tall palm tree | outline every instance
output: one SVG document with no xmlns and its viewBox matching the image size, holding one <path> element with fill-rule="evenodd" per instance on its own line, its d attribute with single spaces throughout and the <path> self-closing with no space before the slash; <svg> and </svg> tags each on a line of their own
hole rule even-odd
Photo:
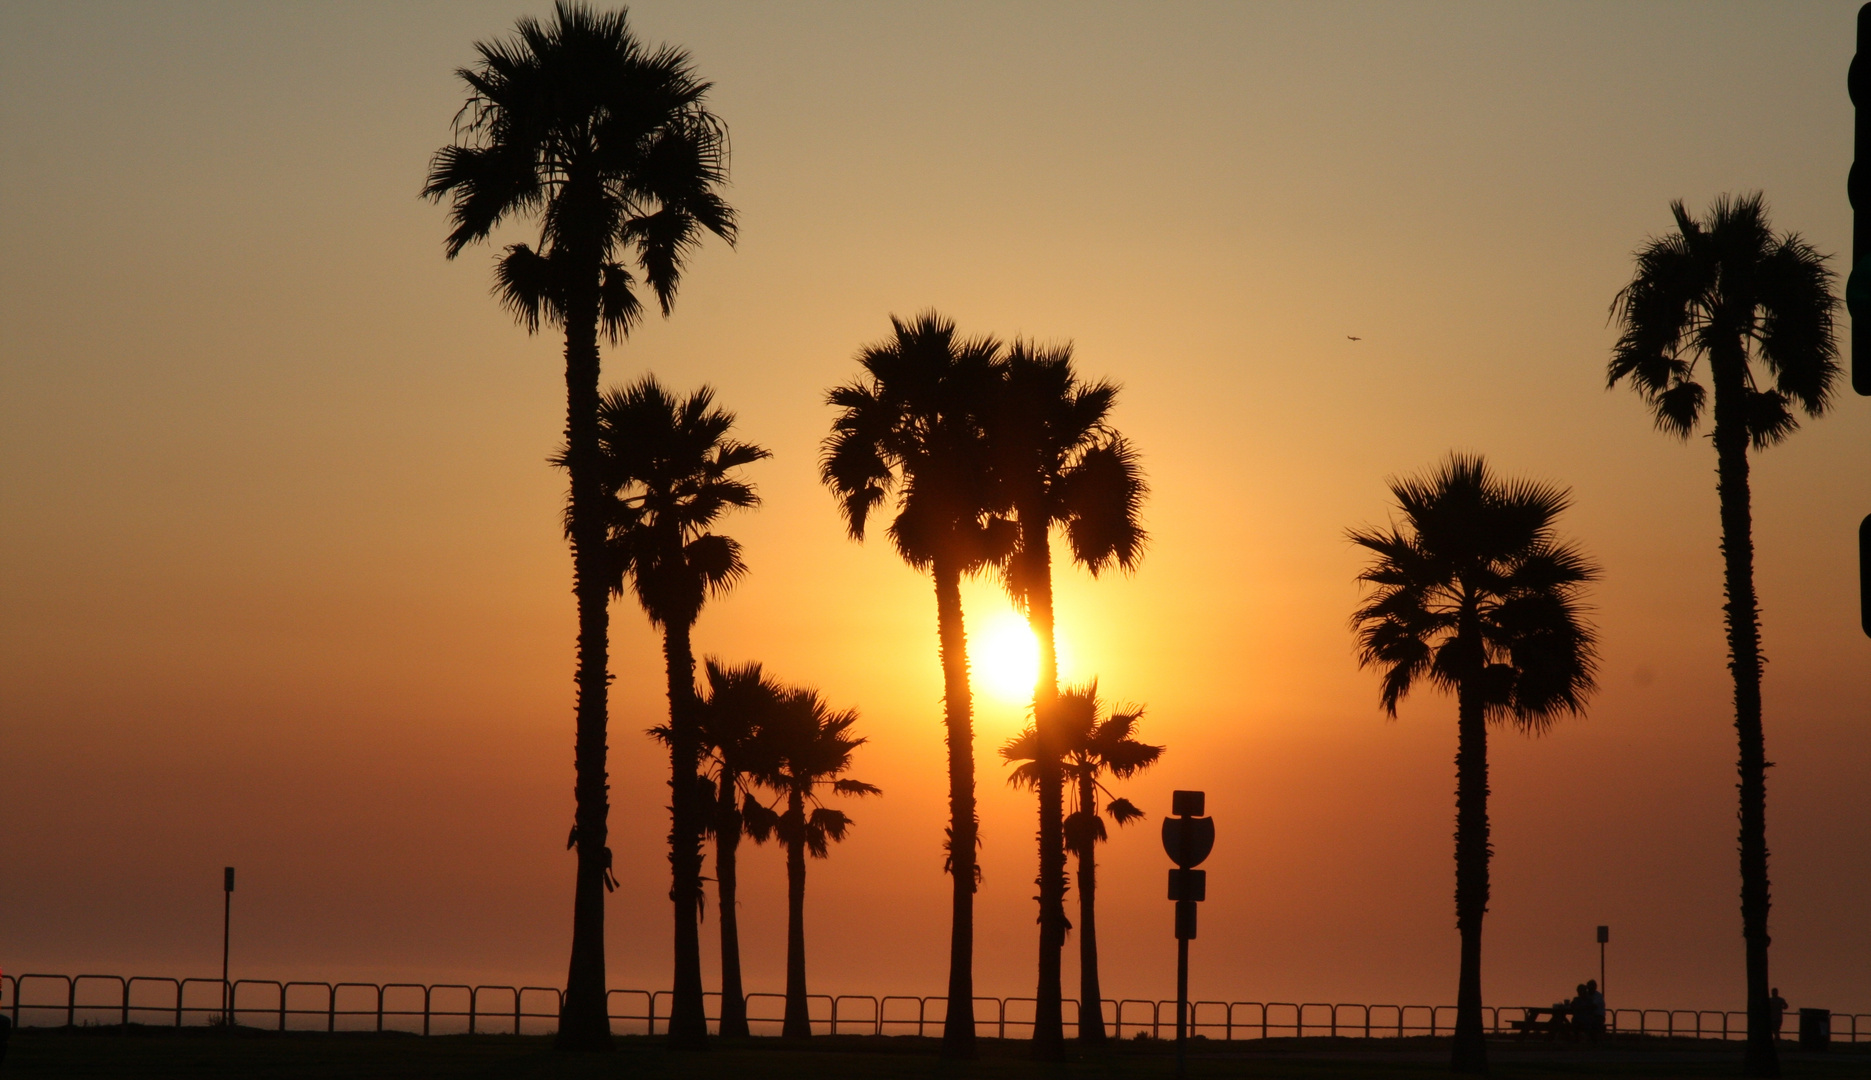
<svg viewBox="0 0 1871 1080">
<path fill-rule="evenodd" d="M 1461 951 L 1452 1069 L 1458 1072 L 1486 1072 L 1480 973 L 1482 920 L 1488 904 L 1490 855 L 1486 742 L 1488 721 L 1511 723 L 1526 733 L 1543 733 L 1560 715 L 1580 713 L 1593 687 L 1595 633 L 1582 617 L 1582 589 L 1598 572 L 1578 548 L 1555 537 L 1553 524 L 1569 503 L 1567 492 L 1535 482 L 1499 480 L 1481 458 L 1456 454 L 1427 476 L 1393 479 L 1389 485 L 1403 516 L 1402 525 L 1349 531 L 1350 539 L 1376 556 L 1359 579 L 1373 588 L 1352 617 L 1361 665 L 1382 670 L 1382 706 L 1394 719 L 1399 701 L 1421 680 L 1455 695 L 1458 703 L 1456 905 Z"/>
<path fill-rule="evenodd" d="M 667 740 L 671 757 L 671 862 L 675 933 L 673 996 L 669 1035 L 675 1046 L 696 1046 L 707 1038 L 700 965 L 698 920 L 703 902 L 701 847 L 707 804 L 700 796 L 701 737 L 691 631 L 708 596 L 724 594 L 746 571 L 737 541 L 708 531 L 726 511 L 759 505 L 757 493 L 736 474 L 741 467 L 770 456 L 768 450 L 728 438 L 735 416 L 714 406 L 713 390 L 705 387 L 677 400 L 649 375 L 634 384 L 605 393 L 599 410 L 601 488 L 610 498 L 605 507 L 612 591 L 620 595 L 628 585 L 651 621 L 663 630 L 670 721 Z"/>
<path fill-rule="evenodd" d="M 828 403 L 841 409 L 822 451 L 821 478 L 838 498 L 851 537 L 862 541 L 871 513 L 894 493 L 898 511 L 888 531 L 899 555 L 914 568 L 933 574 L 947 737 L 950 818 L 946 839 L 946 867 L 952 878 L 951 950 L 943 1054 L 953 1059 L 975 1055 L 972 964 L 973 896 L 979 884 L 971 693 L 966 655 L 966 638 L 959 586 L 963 576 L 1001 565 L 1013 543 L 1012 528 L 1004 518 L 989 473 L 983 418 L 996 387 L 1001 346 L 993 338 L 959 339 L 953 323 L 930 311 L 908 322 L 892 317 L 894 337 L 863 349 L 858 358 L 865 375 L 828 393 Z"/>
<path fill-rule="evenodd" d="M 877 787 L 842 776 L 850 766 L 853 752 L 868 740 L 849 733 L 858 718 L 855 710 L 833 711 L 816 690 L 800 688 L 789 692 L 770 725 L 760 735 L 772 760 L 762 779 L 782 796 L 786 807 L 774 822 L 756 822 L 756 835 L 761 837 L 769 826 L 787 848 L 788 920 L 786 999 L 781 1035 L 791 1038 L 810 1037 L 803 919 L 807 856 L 828 858 L 830 842 L 842 841 L 853 822 L 842 811 L 823 805 L 822 794 L 834 793 L 857 796 L 882 794 Z"/>
<path fill-rule="evenodd" d="M 1146 490 L 1135 450 L 1108 422 L 1119 388 L 1108 381 L 1081 383 L 1073 367 L 1071 345 L 1046 347 L 1018 341 L 1009 349 L 989 426 L 996 475 L 1018 523 L 1018 549 L 1008 564 L 1008 589 L 1028 617 L 1039 646 L 1040 663 L 1034 698 L 1037 757 L 1034 761 L 1039 808 L 1039 960 L 1033 1052 L 1040 1058 L 1057 1058 L 1063 1054 L 1061 954 L 1069 924 L 1065 914 L 1066 854 L 1063 830 L 1063 744 L 1054 717 L 1058 692 L 1050 548 L 1052 529 L 1063 528 L 1072 557 L 1094 576 L 1113 566 L 1129 572 L 1140 560 L 1146 539 L 1138 515 Z"/>
<path fill-rule="evenodd" d="M 1702 221 L 1691 218 L 1680 200 L 1671 204 L 1677 232 L 1650 240 L 1637 252 L 1634 278 L 1613 300 L 1612 315 L 1622 330 L 1608 366 L 1608 387 L 1627 380 L 1650 407 L 1659 429 L 1685 440 L 1702 426 L 1708 395 L 1696 367 L 1704 359 L 1714 392 L 1712 431 L 1716 454 L 1726 598 L 1725 613 L 1738 742 L 1741 896 L 1749 1019 L 1746 1064 L 1749 1075 L 1768 1076 L 1778 1072 L 1770 999 L 1768 914 L 1770 905 L 1765 822 L 1765 755 L 1760 686 L 1762 665 L 1757 597 L 1754 590 L 1748 450 L 1769 448 L 1799 426 L 1793 406 L 1816 419 L 1827 408 L 1839 370 L 1834 334 L 1834 276 L 1824 256 L 1796 234 L 1774 234 L 1763 197 L 1717 198 Z"/>
<path fill-rule="evenodd" d="M 444 247 L 450 259 L 510 218 L 538 217 L 539 245 L 510 244 L 495 268 L 495 294 L 530 333 L 547 323 L 563 328 L 567 387 L 566 462 L 570 475 L 570 534 L 579 625 L 576 666 L 575 815 L 570 844 L 577 850 L 572 947 L 557 1043 L 568 1050 L 609 1048 L 602 905 L 610 877 L 606 756 L 608 615 L 598 458 L 599 334 L 620 342 L 642 313 L 627 264 L 633 258 L 666 317 L 673 304 L 684 263 L 706 231 L 733 242 L 736 216 L 715 190 L 726 178 L 726 128 L 703 104 L 709 84 L 697 78 L 686 53 L 669 47 L 648 50 L 632 32 L 623 11 L 601 15 L 582 5 L 560 3 L 549 23 L 523 17 L 510 40 L 476 43 L 481 61 L 456 73 L 469 89 L 453 143 L 434 154 L 422 195 L 433 200 L 450 199 L 451 230 Z"/>
<path fill-rule="evenodd" d="M 728 1037 L 749 1037 L 738 937 L 737 856 L 739 841 L 744 834 L 760 841 L 771 835 L 777 816 L 756 797 L 752 782 L 772 769 L 765 732 L 786 700 L 786 688 L 764 674 L 758 661 L 728 668 L 711 657 L 704 661 L 707 694 L 697 702 L 697 736 L 708 760 L 698 793 L 704 809 L 704 833 L 714 836 L 722 977 L 719 1034 Z M 673 734 L 667 725 L 653 729 L 653 734 L 668 744 Z"/>
<path fill-rule="evenodd" d="M 1095 914 L 1096 884 L 1095 847 L 1109 838 L 1102 817 L 1107 816 L 1120 827 L 1145 816 L 1133 803 L 1112 793 L 1101 781 L 1105 774 L 1124 780 L 1155 763 L 1166 748 L 1140 742 L 1134 736 L 1143 708 L 1127 712 L 1114 711 L 1102 719 L 1095 681 L 1086 686 L 1066 689 L 1059 694 L 1057 719 L 1066 779 L 1073 791 L 1072 811 L 1063 821 L 1066 847 L 1078 857 L 1080 974 L 1078 1035 L 1081 1041 L 1092 1045 L 1105 1042 Z M 1010 779 L 1018 786 L 1035 789 L 1041 776 L 1037 729 L 1030 725 L 1001 749 L 1006 760 L 1022 762 Z"/>
</svg>

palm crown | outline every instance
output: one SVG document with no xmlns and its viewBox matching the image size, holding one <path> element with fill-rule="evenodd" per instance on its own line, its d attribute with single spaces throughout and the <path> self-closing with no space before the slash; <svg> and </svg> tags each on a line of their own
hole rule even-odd
<svg viewBox="0 0 1871 1080">
<path fill-rule="evenodd" d="M 889 528 L 899 555 L 917 569 L 927 569 L 939 555 L 954 558 L 964 572 L 1002 561 L 1012 546 L 1012 535 L 990 481 L 982 418 L 995 387 L 1001 347 L 992 337 L 959 339 L 953 323 L 930 312 L 906 322 L 893 316 L 894 338 L 865 348 L 858 358 L 867 376 L 829 391 L 828 403 L 841 409 L 822 453 L 821 478 L 837 494 L 851 537 L 862 540 L 871 513 L 895 492 L 899 512 Z"/>
<path fill-rule="evenodd" d="M 1703 221 L 1691 219 L 1680 200 L 1671 204 L 1678 232 L 1653 239 L 1638 251 L 1635 277 L 1614 299 L 1611 312 L 1623 329 L 1608 366 L 1608 386 L 1628 379 L 1651 408 L 1659 427 L 1686 439 L 1700 425 L 1708 396 L 1696 372 L 1700 358 L 1739 365 L 1739 388 L 1745 388 L 1744 418 L 1749 439 L 1758 449 L 1777 443 L 1799 426 L 1793 406 L 1816 418 L 1827 408 L 1839 367 L 1833 337 L 1833 274 L 1822 255 L 1796 234 L 1774 235 L 1761 194 L 1718 198 Z"/>
<path fill-rule="evenodd" d="M 770 456 L 764 448 L 726 438 L 736 419 L 732 413 L 715 407 L 713 390 L 705 387 L 679 400 L 648 375 L 634 384 L 605 393 L 600 407 L 601 469 L 607 500 L 611 588 L 620 595 L 628 581 L 648 616 L 659 625 L 692 625 L 708 595 L 729 589 L 746 570 L 738 541 L 706 531 L 729 509 L 756 507 L 760 499 L 752 486 L 733 475 L 738 468 Z"/>
<path fill-rule="evenodd" d="M 623 259 L 629 248 L 665 314 L 670 310 L 685 259 L 706 230 L 733 242 L 736 216 L 715 189 L 726 180 L 726 129 L 702 102 L 711 85 L 696 76 L 685 51 L 667 46 L 648 50 L 629 29 L 625 12 L 602 13 L 561 1 L 549 26 L 529 17 L 518 20 L 515 40 L 479 43 L 480 64 L 457 71 L 471 95 L 457 118 L 457 141 L 435 153 L 423 194 L 433 200 L 450 199 L 452 228 L 444 248 L 451 259 L 513 215 L 540 213 L 540 245 L 510 244 L 496 270 L 496 294 L 530 330 L 545 321 L 562 324 L 596 269 L 598 312 L 613 341 L 628 331 L 642 311 Z"/>
<path fill-rule="evenodd" d="M 1404 525 L 1351 531 L 1350 539 L 1377 556 L 1359 578 L 1375 588 L 1353 615 L 1361 664 L 1383 669 L 1382 704 L 1393 717 L 1400 699 L 1423 677 L 1446 690 L 1476 692 L 1485 716 L 1540 730 L 1561 712 L 1578 713 L 1593 686 L 1594 634 L 1581 618 L 1579 591 L 1598 572 L 1577 548 L 1554 537 L 1554 521 L 1569 503 L 1565 492 L 1539 483 L 1496 481 L 1480 458 L 1454 455 L 1430 477 L 1395 479 L 1390 485 L 1404 516 Z"/>
<path fill-rule="evenodd" d="M 788 692 L 763 735 L 768 757 L 761 780 L 787 798 L 790 808 L 777 818 L 750 822 L 757 839 L 764 839 L 768 821 L 784 842 L 801 845 L 814 857 L 827 858 L 830 842 L 842 841 L 852 821 L 843 811 L 822 805 L 821 794 L 830 792 L 858 796 L 882 794 L 878 787 L 842 776 L 850 766 L 853 752 L 868 740 L 849 733 L 859 716 L 855 710 L 833 710 L 816 690 L 800 688 Z"/>
<path fill-rule="evenodd" d="M 1071 345 L 1043 346 L 1017 340 L 1006 353 L 989 428 L 996 474 L 1008 502 L 1032 521 L 1023 521 L 1042 541 L 1053 526 L 1063 526 L 1073 555 L 1094 577 L 1113 564 L 1126 570 L 1134 568 L 1147 539 L 1138 517 L 1146 489 L 1135 448 L 1107 422 L 1119 388 L 1109 381 L 1081 382 L 1073 368 Z M 1021 601 L 1039 583 L 1028 579 L 1040 570 L 1019 559 L 1009 564 L 1009 590 Z"/>
<path fill-rule="evenodd" d="M 1104 711 L 1095 680 L 1085 686 L 1062 689 L 1056 704 L 1056 726 L 1061 744 L 1064 775 L 1071 784 L 1078 804 L 1064 822 L 1067 847 L 1081 856 L 1109 837 L 1102 820 L 1105 815 L 1121 826 L 1144 817 L 1143 812 L 1126 798 L 1115 796 L 1101 781 L 1106 774 L 1124 780 L 1156 763 L 1166 748 L 1141 742 L 1134 737 L 1144 709 Z M 1040 781 L 1040 746 L 1036 727 L 1029 725 L 1001 748 L 1003 759 L 1017 763 L 1009 782 L 1021 788 L 1035 789 Z"/>
</svg>

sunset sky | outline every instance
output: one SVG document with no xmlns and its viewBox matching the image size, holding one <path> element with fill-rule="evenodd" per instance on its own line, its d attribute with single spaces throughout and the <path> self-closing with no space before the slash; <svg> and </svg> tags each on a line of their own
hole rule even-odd
<svg viewBox="0 0 1871 1080">
<path fill-rule="evenodd" d="M 688 48 L 731 132 L 738 248 L 711 241 L 694 257 L 674 313 L 603 353 L 607 385 L 650 372 L 679 389 L 708 383 L 772 459 L 751 468 L 766 505 L 726 520 L 753 572 L 696 626 L 697 652 L 765 666 L 863 714 L 855 774 L 886 792 L 855 806 L 853 836 L 810 870 L 807 947 L 814 992 L 941 994 L 946 975 L 945 780 L 933 589 L 879 538 L 853 544 L 815 473 L 827 390 L 899 316 L 935 307 L 969 332 L 1073 341 L 1080 370 L 1124 385 L 1114 419 L 1144 454 L 1151 548 L 1132 577 L 1058 573 L 1063 676 L 1147 709 L 1142 736 L 1169 747 L 1161 765 L 1121 789 L 1152 816 L 1104 849 L 1098 899 L 1107 994 L 1173 997 L 1175 952 L 1156 825 L 1174 788 L 1205 788 L 1218 831 L 1191 990 L 1202 999 L 1443 1003 L 1454 1000 L 1453 702 L 1422 691 L 1387 721 L 1347 629 L 1361 563 L 1344 530 L 1389 520 L 1386 480 L 1461 448 L 1574 493 L 1561 527 L 1605 567 L 1589 599 L 1601 637 L 1601 688 L 1584 718 L 1492 740 L 1495 852 L 1483 985 L 1490 1004 L 1547 1004 L 1598 970 L 1593 926 L 1609 923 L 1611 1006 L 1742 1007 L 1733 757 L 1712 447 L 1662 436 L 1631 392 L 1604 388 L 1609 303 L 1676 197 L 1700 212 L 1717 193 L 1764 190 L 1775 219 L 1849 266 L 1853 4 L 740 4 L 643 0 L 630 13 L 640 35 Z M 464 95 L 452 71 L 540 4 L 5 4 L 0 19 L 0 969 L 202 976 L 219 970 L 221 866 L 240 867 L 233 945 L 236 977 L 562 983 L 569 943 L 573 607 L 554 452 L 565 417 L 559 340 L 526 334 L 488 296 L 492 245 L 444 260 L 445 211 L 416 197 Z M 1764 627 L 1775 984 L 1793 1005 L 1871 1012 L 1871 643 L 1858 628 L 1855 528 L 1871 507 L 1871 402 L 1844 389 L 1832 413 L 1754 460 L 1755 538 Z M 627 600 L 612 608 L 612 828 L 623 887 L 608 899 L 611 985 L 663 989 L 670 973 L 665 754 L 643 734 L 666 710 L 657 634 Z M 997 747 L 1024 722 L 1023 691 L 996 671 L 1023 642 L 1003 590 L 987 579 L 964 587 L 978 678 L 983 873 L 976 918 L 979 993 L 1031 995 L 1035 953 L 1033 797 L 1008 789 Z M 781 853 L 742 848 L 742 931 L 750 990 L 781 988 L 785 916 Z M 703 927 L 705 981 L 716 988 L 713 909 Z"/>
</svg>

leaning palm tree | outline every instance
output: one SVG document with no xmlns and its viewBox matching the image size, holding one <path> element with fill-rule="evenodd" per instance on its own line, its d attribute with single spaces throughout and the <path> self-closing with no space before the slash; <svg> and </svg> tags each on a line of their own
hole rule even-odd
<svg viewBox="0 0 1871 1080">
<path fill-rule="evenodd" d="M 781 1035 L 801 1039 L 811 1036 L 805 966 L 804 905 L 807 857 L 828 858 L 830 842 L 842 841 L 853 821 L 841 811 L 822 805 L 822 792 L 861 796 L 881 793 L 880 788 L 842 776 L 850 765 L 853 752 L 868 740 L 849 733 L 858 718 L 855 710 L 832 711 L 817 691 L 803 688 L 790 691 L 770 724 L 762 729 L 760 739 L 771 762 L 762 778 L 786 802 L 776 821 L 757 820 L 754 834 L 761 839 L 770 826 L 786 848 L 788 877 L 788 926 L 785 1005 Z"/>
<path fill-rule="evenodd" d="M 609 1048 L 602 905 L 610 876 L 606 758 L 608 617 L 598 457 L 599 334 L 620 342 L 642 313 L 626 263 L 633 258 L 667 316 L 687 257 L 707 231 L 733 242 L 736 217 L 715 191 L 726 178 L 726 128 L 703 104 L 709 84 L 697 78 L 684 51 L 646 48 L 631 31 L 623 11 L 601 15 L 581 5 L 560 3 L 549 24 L 522 17 L 511 40 L 477 43 L 480 62 L 456 72 L 469 89 L 454 143 L 433 155 L 423 196 L 450 200 L 453 227 L 444 248 L 450 259 L 510 218 L 538 217 L 539 245 L 511 244 L 495 268 L 495 294 L 531 333 L 544 322 L 564 328 L 567 391 L 566 462 L 570 475 L 570 534 L 578 615 L 574 825 L 571 836 L 577 857 L 572 948 L 557 1040 L 561 1049 Z"/>
<path fill-rule="evenodd" d="M 1078 857 L 1080 977 L 1078 1036 L 1083 1043 L 1105 1043 L 1095 914 L 1096 886 L 1095 847 L 1109 838 L 1102 817 L 1107 816 L 1120 827 L 1145 816 L 1132 802 L 1111 792 L 1101 780 L 1106 774 L 1124 780 L 1155 763 L 1166 748 L 1143 743 L 1133 737 L 1143 708 L 1126 712 L 1114 711 L 1101 720 L 1095 680 L 1090 685 L 1062 690 L 1057 701 L 1057 723 L 1066 779 L 1073 791 L 1072 811 L 1064 820 L 1065 846 Z M 1031 724 L 1001 749 L 1004 759 L 1021 762 L 1010 778 L 1015 785 L 1035 790 L 1041 775 L 1037 730 Z"/>
<path fill-rule="evenodd" d="M 1113 566 L 1128 572 L 1136 566 L 1147 540 L 1138 515 L 1146 489 L 1134 448 L 1108 422 L 1119 388 L 1108 381 L 1081 383 L 1073 367 L 1071 345 L 1044 347 L 1017 341 L 1007 354 L 988 429 L 996 475 L 1018 523 L 1019 547 L 1007 565 L 1008 590 L 1027 614 L 1039 646 L 1040 661 L 1033 706 L 1036 732 L 1035 784 L 1039 806 L 1039 954 L 1033 1053 L 1040 1058 L 1056 1058 L 1063 1054 L 1062 953 L 1069 922 L 1065 916 L 1066 852 L 1063 830 L 1063 740 L 1054 716 L 1058 696 L 1050 540 L 1054 527 L 1064 530 L 1072 557 L 1094 576 Z"/>
<path fill-rule="evenodd" d="M 1456 868 L 1456 909 L 1461 948 L 1452 1066 L 1455 1072 L 1486 1072 L 1480 975 L 1482 921 L 1488 904 L 1490 847 L 1487 808 L 1487 723 L 1508 722 L 1528 733 L 1543 733 L 1560 715 L 1580 713 L 1594 685 L 1594 632 L 1581 616 L 1581 592 L 1598 572 L 1578 548 L 1555 537 L 1553 524 L 1570 501 L 1565 491 L 1535 482 L 1499 480 L 1480 457 L 1453 455 L 1429 476 L 1395 479 L 1389 485 L 1403 516 L 1402 525 L 1350 531 L 1350 539 L 1376 556 L 1359 578 L 1373 589 L 1352 617 L 1361 665 L 1382 670 L 1381 703 L 1394 719 L 1399 701 L 1421 680 L 1456 696 L 1458 712 Z"/>
<path fill-rule="evenodd" d="M 673 1044 L 692 1047 L 706 1040 L 698 922 L 703 900 L 701 872 L 706 803 L 700 796 L 701 739 L 691 631 L 708 596 L 725 593 L 746 572 L 737 541 L 708 531 L 726 511 L 759 505 L 754 488 L 737 476 L 739 468 L 770 456 L 764 448 L 727 438 L 735 416 L 714 406 L 712 390 L 706 387 L 677 400 L 649 375 L 634 384 L 605 393 L 600 409 L 600 476 L 609 501 L 605 506 L 612 591 L 620 595 L 629 586 L 649 619 L 663 630 L 669 713 L 667 741 L 671 757 L 671 862 L 675 931 L 673 998 L 669 1032 Z"/>
<path fill-rule="evenodd" d="M 1768 914 L 1770 905 L 1765 820 L 1765 755 L 1760 684 L 1762 668 L 1758 608 L 1754 586 L 1748 451 L 1778 444 L 1799 426 L 1794 406 L 1811 418 L 1826 411 L 1839 370 L 1834 334 L 1834 277 L 1826 258 L 1796 234 L 1774 234 L 1763 199 L 1757 192 L 1737 199 L 1719 197 L 1702 220 L 1691 219 L 1680 200 L 1671 204 L 1677 232 L 1651 240 L 1637 252 L 1634 279 L 1615 297 L 1611 314 L 1623 329 L 1608 366 L 1608 386 L 1627 380 L 1650 407 L 1659 429 L 1684 440 L 1701 427 L 1709 395 L 1696 368 L 1704 358 L 1713 389 L 1712 432 L 1716 454 L 1726 598 L 1725 615 L 1739 749 L 1739 844 L 1749 1026 L 1745 1065 L 1752 1076 L 1778 1074 L 1770 998 Z"/>
<path fill-rule="evenodd" d="M 945 845 L 952 886 L 951 952 L 942 1053 L 948 1058 L 973 1057 L 975 1050 L 972 965 L 973 895 L 979 884 L 971 696 L 960 590 L 961 577 L 1002 564 L 1014 541 L 990 479 L 983 425 L 996 383 L 1001 346 L 991 338 L 961 339 L 952 322 L 930 312 L 906 322 L 893 316 L 894 337 L 859 352 L 864 376 L 828 392 L 828 402 L 841 410 L 824 445 L 820 476 L 837 496 L 851 536 L 862 541 L 871 513 L 894 493 L 898 511 L 888 531 L 899 555 L 915 569 L 932 572 L 936 592 L 939 658 L 943 670 L 950 816 Z"/>
<path fill-rule="evenodd" d="M 728 1038 L 749 1036 L 738 936 L 737 868 L 738 845 L 743 834 L 761 841 L 771 835 L 777 816 L 757 798 L 752 783 L 772 768 L 763 732 L 770 727 L 786 699 L 786 689 L 764 674 L 758 662 L 728 668 L 709 657 L 704 663 L 707 694 L 697 702 L 697 735 L 707 760 L 698 795 L 704 813 L 704 832 L 715 839 L 720 957 L 722 971 L 719 1034 Z M 665 725 L 653 728 L 651 733 L 668 745 L 674 733 Z"/>
</svg>

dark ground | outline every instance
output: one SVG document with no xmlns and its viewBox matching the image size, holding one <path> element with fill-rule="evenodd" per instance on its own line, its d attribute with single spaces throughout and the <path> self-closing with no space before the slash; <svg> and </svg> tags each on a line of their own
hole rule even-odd
<svg viewBox="0 0 1871 1080">
<path fill-rule="evenodd" d="M 868 1078 L 1013 1078 L 1141 1080 L 1173 1077 L 1173 1044 L 1127 1041 L 1055 1066 L 1028 1062 L 1026 1041 L 982 1040 L 979 1061 L 942 1063 L 933 1038 L 855 1036 L 820 1037 L 803 1046 L 766 1038 L 717 1044 L 707 1052 L 677 1054 L 664 1049 L 661 1038 L 623 1037 L 613 1055 L 557 1055 L 546 1036 L 433 1036 L 176 1030 L 133 1026 L 127 1033 L 115 1028 L 29 1029 L 14 1034 L 0 1077 L 352 1078 L 627 1077 L 633 1080 L 760 1080 Z M 1228 1043 L 1192 1042 L 1188 1074 L 1198 1078 L 1422 1078 L 1446 1076 L 1447 1038 L 1369 1040 L 1309 1038 Z M 1501 1040 L 1489 1045 L 1496 1080 L 1577 1077 L 1655 1078 L 1739 1077 L 1740 1045 L 1632 1036 L 1583 1045 Z M 1814 1055 L 1783 1049 L 1785 1077 L 1871 1080 L 1871 1043 Z"/>
</svg>

